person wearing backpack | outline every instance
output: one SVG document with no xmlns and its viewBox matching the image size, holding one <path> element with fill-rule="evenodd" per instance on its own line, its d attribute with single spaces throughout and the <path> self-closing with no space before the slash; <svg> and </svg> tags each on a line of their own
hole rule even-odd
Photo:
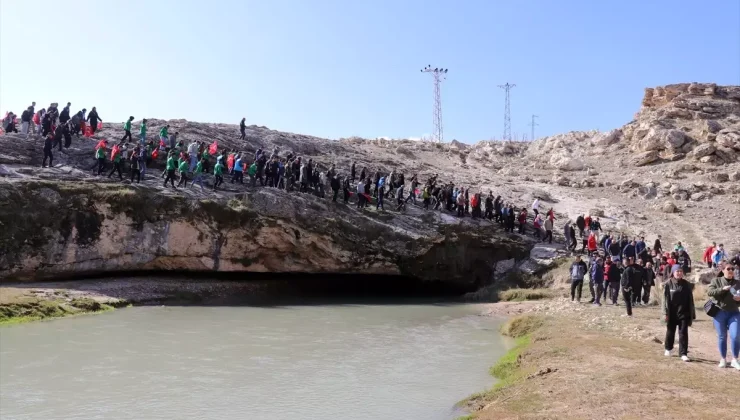
<svg viewBox="0 0 740 420">
<path fill-rule="evenodd" d="M 688 355 L 688 344 L 689 338 L 688 329 L 696 318 L 692 289 L 692 286 L 684 278 L 684 273 L 682 267 L 678 267 L 672 272 L 672 277 L 665 285 L 662 306 L 662 313 L 666 327 L 666 334 L 664 342 L 665 356 L 670 358 L 674 345 L 676 327 L 679 331 L 679 355 L 684 362 L 690 362 Z"/>
<path fill-rule="evenodd" d="M 719 365 L 720 369 L 726 367 L 728 333 L 729 331 L 730 344 L 732 355 L 730 366 L 740 371 L 740 362 L 737 361 L 740 356 L 740 280 L 735 278 L 734 267 L 730 264 L 724 264 L 722 271 L 719 275 L 712 280 L 707 290 L 707 294 L 719 310 L 714 317 L 714 326 L 718 336 L 718 346 L 721 358 Z"/>
<path fill-rule="evenodd" d="M 586 263 L 582 261 L 580 255 L 577 255 L 574 261 L 571 265 L 569 270 L 570 274 L 571 282 L 571 302 L 574 302 L 576 299 L 576 290 L 577 292 L 577 302 L 580 302 L 582 292 L 583 282 L 588 269 Z"/>
</svg>

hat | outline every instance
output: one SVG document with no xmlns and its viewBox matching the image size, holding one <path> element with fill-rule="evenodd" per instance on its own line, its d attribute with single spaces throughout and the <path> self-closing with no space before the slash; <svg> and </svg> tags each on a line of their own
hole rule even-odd
<svg viewBox="0 0 740 420">
<path fill-rule="evenodd" d="M 672 266 L 671 273 L 674 274 L 678 271 L 684 272 L 684 271 L 681 265 L 676 264 Z"/>
</svg>

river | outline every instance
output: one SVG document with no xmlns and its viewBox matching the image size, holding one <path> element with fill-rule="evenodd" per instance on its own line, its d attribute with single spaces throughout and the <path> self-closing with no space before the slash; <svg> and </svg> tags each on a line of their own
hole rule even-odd
<svg viewBox="0 0 740 420">
<path fill-rule="evenodd" d="M 494 379 L 487 374 L 488 368 L 505 352 L 509 342 L 497 333 L 501 320 L 476 315 L 482 311 L 479 305 L 427 304 L 367 304 L 261 307 L 133 307 L 102 314 L 17 325 L 0 328 L 0 416 L 3 420 L 60 419 L 357 419 L 451 419 L 462 414 L 453 405 L 462 398 L 491 386 Z"/>
</svg>

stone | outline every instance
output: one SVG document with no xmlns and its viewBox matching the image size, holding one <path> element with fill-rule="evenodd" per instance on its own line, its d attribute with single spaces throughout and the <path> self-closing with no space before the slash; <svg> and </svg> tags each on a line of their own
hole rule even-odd
<svg viewBox="0 0 740 420">
<path fill-rule="evenodd" d="M 583 161 L 570 155 L 565 152 L 561 151 L 556 153 L 551 156 L 549 162 L 551 166 L 557 169 L 564 171 L 577 171 L 582 170 L 586 167 Z"/>
<path fill-rule="evenodd" d="M 703 192 L 699 192 L 691 194 L 690 199 L 693 201 L 700 201 L 706 198 L 707 194 Z"/>
<path fill-rule="evenodd" d="M 713 155 L 708 155 L 710 156 L 705 156 L 699 159 L 699 160 L 701 163 L 712 164 L 716 164 L 720 162 L 721 160 L 715 156 Z"/>
<path fill-rule="evenodd" d="M 678 210 L 677 206 L 672 202 L 668 201 L 662 204 L 661 210 L 666 213 L 676 213 Z"/>
<path fill-rule="evenodd" d="M 703 128 L 706 132 L 711 133 L 718 133 L 722 128 L 722 127 L 718 122 L 714 120 L 709 119 L 704 121 L 703 126 L 704 124 Z"/>
<path fill-rule="evenodd" d="M 720 183 L 729 181 L 730 177 L 727 173 L 717 172 L 712 172 L 714 173 L 710 173 L 707 177 L 710 181 L 714 182 L 718 182 Z"/>
<path fill-rule="evenodd" d="M 737 160 L 740 155 L 731 149 L 723 147 L 717 147 L 714 154 L 720 160 L 725 163 L 733 163 Z"/>
<path fill-rule="evenodd" d="M 729 179 L 732 181 L 740 181 L 740 171 L 736 171 L 729 174 Z"/>
<path fill-rule="evenodd" d="M 605 133 L 599 133 L 591 139 L 592 144 L 599 146 L 608 146 L 615 143 L 619 141 L 622 135 L 622 129 L 615 129 Z"/>
<path fill-rule="evenodd" d="M 707 156 L 712 154 L 716 151 L 716 147 L 710 143 L 705 143 L 695 147 L 691 153 L 691 157 L 698 159 L 702 157 Z"/>
<path fill-rule="evenodd" d="M 629 189 L 637 187 L 638 185 L 632 178 L 624 180 L 620 184 L 620 188 L 623 189 Z"/>
<path fill-rule="evenodd" d="M 723 147 L 732 148 L 740 150 L 740 133 L 732 131 L 727 131 L 723 130 L 718 133 L 715 140 L 718 145 Z"/>
<path fill-rule="evenodd" d="M 659 152 L 656 150 L 652 150 L 650 151 L 646 151 L 638 154 L 634 157 L 636 166 L 644 166 L 659 160 Z"/>
<path fill-rule="evenodd" d="M 675 149 L 677 149 L 684 145 L 687 139 L 684 133 L 679 130 L 672 129 L 670 130 L 666 130 L 664 135 L 664 139 L 666 146 Z"/>
<path fill-rule="evenodd" d="M 595 208 L 591 208 L 593 209 L 590 209 L 588 214 L 592 216 L 593 217 L 605 217 L 605 214 L 603 209 Z"/>
</svg>

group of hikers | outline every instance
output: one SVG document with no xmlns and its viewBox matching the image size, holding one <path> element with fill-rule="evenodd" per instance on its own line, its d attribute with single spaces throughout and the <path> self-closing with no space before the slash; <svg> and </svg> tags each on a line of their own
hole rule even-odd
<svg viewBox="0 0 740 420">
<path fill-rule="evenodd" d="M 688 329 L 696 318 L 692 285 L 684 277 L 692 271 L 692 263 L 686 248 L 679 242 L 670 250 L 663 250 L 660 236 L 656 239 L 652 249 L 646 245 L 644 237 L 631 238 L 621 237 L 615 238 L 612 234 L 599 235 L 600 225 L 595 230 L 592 223 L 582 223 L 579 216 L 576 223 L 586 244 L 586 261 L 577 253 L 569 268 L 571 302 L 580 302 L 583 284 L 588 283 L 591 298 L 589 302 L 598 307 L 609 298 L 613 306 L 619 305 L 620 290 L 627 313 L 621 316 L 633 317 L 633 306 L 649 305 L 651 290 L 657 283 L 663 287 L 663 293 L 659 300 L 661 304 L 663 321 L 666 325 L 665 356 L 671 356 L 675 341 L 676 328 L 679 333 L 679 355 L 683 361 L 689 362 L 688 351 Z M 729 337 L 732 358 L 728 365 L 740 370 L 740 277 L 740 254 L 729 256 L 722 245 L 713 243 L 703 253 L 703 262 L 717 274 L 706 290 L 710 299 L 704 306 L 705 312 L 712 317 L 718 337 L 718 346 L 721 357 L 719 367 L 727 367 L 727 346 Z M 575 246 L 570 234 L 573 227 L 566 223 L 566 245 Z"/>
</svg>

